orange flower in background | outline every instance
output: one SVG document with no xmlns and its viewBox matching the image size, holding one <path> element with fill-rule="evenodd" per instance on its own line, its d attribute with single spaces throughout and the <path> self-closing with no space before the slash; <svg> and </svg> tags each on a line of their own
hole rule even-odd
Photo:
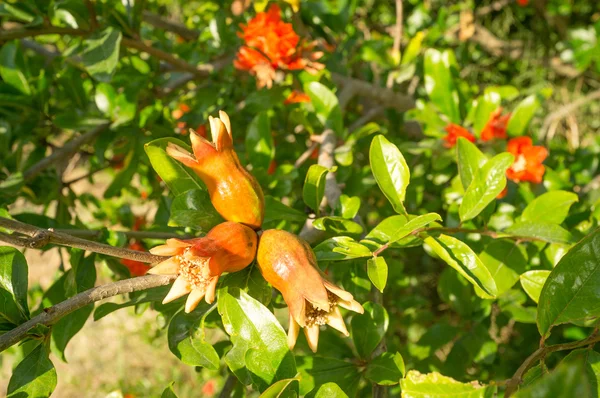
<svg viewBox="0 0 600 398">
<path fill-rule="evenodd" d="M 364 310 L 351 294 L 328 281 L 317 267 L 316 258 L 309 244 L 295 235 L 282 230 L 267 230 L 261 235 L 257 255 L 257 263 L 264 278 L 275 288 L 281 292 L 289 310 L 288 344 L 291 350 L 295 345 L 301 327 L 303 329 L 309 346 L 313 352 L 317 351 L 320 327 L 327 324 L 347 336 L 349 335 L 339 308 L 339 306 L 362 314 Z"/>
<path fill-rule="evenodd" d="M 176 109 L 172 111 L 171 116 L 176 120 L 177 120 L 184 116 L 184 114 L 190 112 L 190 110 L 191 110 L 189 106 L 183 103 L 180 103 Z"/>
<path fill-rule="evenodd" d="M 532 146 L 532 138 L 523 136 L 509 140 L 507 147 L 507 151 L 514 155 L 515 160 L 508 170 L 506 174 L 508 178 L 516 182 L 527 181 L 535 183 L 541 183 L 545 170 L 545 168 L 542 163 L 548 155 L 547 149 L 541 146 Z"/>
<path fill-rule="evenodd" d="M 148 264 L 138 261 L 126 259 L 121 259 L 121 263 L 127 267 L 130 272 L 131 276 L 135 277 L 145 275 L 147 271 L 151 268 Z M 141 251 L 146 251 L 145 247 L 138 241 L 135 241 L 127 247 L 132 250 Z"/>
<path fill-rule="evenodd" d="M 471 142 L 475 142 L 475 138 L 473 134 L 471 134 L 468 130 L 461 126 L 451 123 L 444 128 L 447 133 L 447 135 L 442 139 L 446 141 L 444 145 L 447 148 L 451 148 L 455 146 L 459 137 L 463 137 Z"/>
<path fill-rule="evenodd" d="M 502 115 L 502 108 L 500 107 L 491 113 L 488 121 L 484 127 L 481 133 L 481 140 L 488 141 L 494 139 L 494 138 L 505 139 L 507 138 L 507 133 L 506 131 L 508 122 L 511 116 L 511 112 L 505 115 Z"/>
<path fill-rule="evenodd" d="M 290 94 L 286 99 L 284 102 L 284 105 L 292 104 L 296 103 L 311 102 L 310 97 L 306 94 L 302 92 L 294 90 Z"/>
<path fill-rule="evenodd" d="M 257 233 L 245 225 L 233 222 L 224 222 L 211 229 L 205 237 L 187 240 L 173 239 L 168 239 L 165 245 L 155 247 L 150 250 L 152 254 L 170 257 L 149 270 L 149 274 L 170 275 L 179 275 L 162 303 L 168 303 L 189 293 L 185 306 L 185 312 L 192 312 L 204 297 L 207 303 L 214 302 L 216 285 L 220 276 L 223 272 L 236 272 L 246 267 L 254 260 L 257 248 Z"/>
<path fill-rule="evenodd" d="M 524 7 L 528 5 L 529 1 L 530 0 L 517 0 L 517 2 L 519 6 Z"/>
<path fill-rule="evenodd" d="M 238 222 L 248 225 L 254 229 L 260 229 L 264 216 L 264 196 L 261 188 L 256 180 L 241 164 L 233 146 L 230 120 L 226 112 L 220 111 L 219 118 L 209 117 L 213 143 L 207 140 L 194 132 L 190 135 L 193 153 L 173 143 L 168 144 L 166 151 L 171 157 L 191 168 L 206 184 L 213 206 L 226 220 Z"/>
<path fill-rule="evenodd" d="M 242 30 L 237 35 L 244 40 L 244 45 L 240 48 L 234 61 L 234 66 L 238 69 L 248 71 L 257 78 L 257 86 L 271 88 L 274 81 L 277 77 L 276 70 L 305 70 L 313 74 L 325 66 L 315 61 L 324 54 L 320 52 L 312 52 L 315 44 L 302 41 L 293 29 L 292 24 L 283 22 L 281 18 L 281 12 L 278 4 L 272 4 L 266 12 L 260 12 L 245 25 L 240 25 Z"/>
</svg>

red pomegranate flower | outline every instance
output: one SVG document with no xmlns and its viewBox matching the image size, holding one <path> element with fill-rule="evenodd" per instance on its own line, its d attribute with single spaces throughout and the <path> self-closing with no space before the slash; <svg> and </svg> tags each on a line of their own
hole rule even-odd
<svg viewBox="0 0 600 398">
<path fill-rule="evenodd" d="M 446 126 L 445 130 L 448 134 L 442 138 L 446 141 L 444 145 L 447 148 L 451 148 L 455 146 L 459 137 L 463 137 L 471 142 L 475 142 L 475 138 L 468 130 L 461 126 L 451 123 Z"/>
<path fill-rule="evenodd" d="M 506 131 L 508 122 L 511 116 L 511 112 L 505 115 L 502 115 L 502 108 L 500 107 L 491 113 L 488 121 L 484 127 L 481 133 L 481 140 L 488 141 L 494 139 L 494 138 L 505 139 L 507 138 L 507 133 Z"/>
<path fill-rule="evenodd" d="M 542 163 L 548 155 L 547 149 L 541 146 L 533 146 L 531 137 L 522 136 L 509 140 L 507 147 L 507 151 L 514 155 L 515 161 L 507 171 L 506 175 L 510 179 L 516 182 L 527 181 L 535 183 L 541 183 L 545 170 L 545 168 Z"/>
<path fill-rule="evenodd" d="M 130 272 L 131 276 L 135 277 L 145 275 L 147 271 L 152 267 L 148 264 L 138 261 L 126 259 L 121 259 L 121 263 L 127 267 Z M 127 247 L 132 250 L 141 251 L 147 251 L 139 241 L 135 241 Z"/>
<path fill-rule="evenodd" d="M 284 102 L 284 105 L 292 104 L 296 103 L 309 102 L 311 101 L 309 96 L 306 94 L 302 92 L 294 90 L 290 94 L 286 99 Z"/>
</svg>

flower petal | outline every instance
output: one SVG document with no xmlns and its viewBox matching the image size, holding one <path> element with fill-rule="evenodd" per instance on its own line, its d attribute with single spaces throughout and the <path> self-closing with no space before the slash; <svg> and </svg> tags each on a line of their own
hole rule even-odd
<svg viewBox="0 0 600 398">
<path fill-rule="evenodd" d="M 215 294 L 217 283 L 219 278 L 218 276 L 213 278 L 212 278 L 209 284 L 206 289 L 206 294 L 205 299 L 207 303 L 211 304 L 214 302 L 215 298 Z"/>
<path fill-rule="evenodd" d="M 288 335 L 287 339 L 290 350 L 294 350 L 293 349 L 295 345 L 299 334 L 300 326 L 294 319 L 290 313 L 289 320 L 289 324 Z"/>
<path fill-rule="evenodd" d="M 167 154 L 176 160 L 180 161 L 180 162 L 189 167 L 197 167 L 198 163 L 191 153 L 177 145 L 172 143 L 168 143 L 166 150 Z"/>
<path fill-rule="evenodd" d="M 194 130 L 190 129 L 190 139 L 195 158 L 199 160 L 207 156 L 216 152 L 216 151 L 212 143 L 211 143 L 206 139 L 195 132 Z"/>
<path fill-rule="evenodd" d="M 339 331 L 347 337 L 349 334 L 340 310 L 338 306 L 334 306 L 332 311 L 328 315 L 327 320 L 327 324 L 335 329 Z"/>
<path fill-rule="evenodd" d="M 191 292 L 191 287 L 187 281 L 180 275 L 175 281 L 169 292 L 162 302 L 164 304 L 168 303 L 177 299 Z"/>
<path fill-rule="evenodd" d="M 223 123 L 229 136 L 232 137 L 232 132 L 230 119 L 227 113 L 221 110 L 219 112 L 219 117 L 220 119 Z"/>
<path fill-rule="evenodd" d="M 174 256 L 180 254 L 181 250 L 179 248 L 170 246 L 168 245 L 160 245 L 150 249 L 149 252 L 155 255 L 162 256 Z"/>
<path fill-rule="evenodd" d="M 353 300 L 353 298 L 352 294 L 342 289 L 337 286 L 326 280 L 323 281 L 324 284 L 326 289 L 337 296 L 341 299 L 345 301 L 349 301 Z"/>
<path fill-rule="evenodd" d="M 169 275 L 178 274 L 180 265 L 178 260 L 174 257 L 171 257 L 166 260 L 160 263 L 148 270 L 148 274 L 163 275 Z"/>
<path fill-rule="evenodd" d="M 340 300 L 337 304 L 343 308 L 362 314 L 364 313 L 364 309 L 361 304 L 354 300 L 347 301 L 343 300 Z"/>
<path fill-rule="evenodd" d="M 319 335 L 320 329 L 319 325 L 311 325 L 313 326 L 308 326 L 304 328 L 304 333 L 306 337 L 309 346 L 313 353 L 316 353 L 318 346 Z"/>
<path fill-rule="evenodd" d="M 206 289 L 201 289 L 195 288 L 197 289 L 192 289 L 186 301 L 185 306 L 185 312 L 188 313 L 192 312 L 197 306 L 205 295 Z"/>
<path fill-rule="evenodd" d="M 232 141 L 231 137 L 227 131 L 225 126 L 221 120 L 210 116 L 209 120 L 211 127 L 211 133 L 213 142 L 216 150 L 220 152 L 224 149 L 232 146 Z"/>
</svg>

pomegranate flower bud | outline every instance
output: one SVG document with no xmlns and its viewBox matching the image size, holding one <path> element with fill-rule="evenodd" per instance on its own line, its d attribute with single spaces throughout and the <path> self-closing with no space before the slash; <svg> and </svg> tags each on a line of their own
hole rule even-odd
<svg viewBox="0 0 600 398">
<path fill-rule="evenodd" d="M 191 130 L 190 136 L 193 151 L 193 155 L 179 146 L 172 143 L 168 143 L 167 154 L 194 170 L 207 186 L 212 203 L 217 211 L 227 220 L 243 223 L 255 229 L 260 229 L 264 216 L 264 198 L 262 190 L 255 178 L 242 166 L 233 147 L 230 119 L 225 112 L 219 111 L 219 118 L 209 117 L 212 137 L 212 143 Z"/>
<path fill-rule="evenodd" d="M 260 238 L 257 259 L 258 265 L 265 279 L 281 292 L 289 310 L 289 319 L 288 342 L 290 349 L 294 348 L 299 332 L 302 327 L 312 352 L 317 352 L 320 326 L 327 324 L 347 336 L 348 334 L 339 306 L 363 314 L 363 308 L 353 297 L 350 293 L 336 286 L 324 278 L 323 273 L 317 268 L 315 255 L 308 243 L 291 233 L 280 230 L 266 230 Z"/>
<path fill-rule="evenodd" d="M 168 239 L 165 245 L 157 246 L 150 250 L 152 254 L 171 257 L 148 270 L 148 273 L 166 275 L 178 274 L 178 276 L 169 292 L 163 301 L 163 305 L 189 293 L 185 306 L 185 312 L 192 312 L 204 297 L 207 303 L 212 303 L 215 298 L 215 290 L 220 275 L 224 272 L 233 272 L 241 270 L 247 266 L 254 260 L 257 248 L 257 236 L 255 231 L 244 225 L 233 222 L 224 222 L 211 229 L 205 237 L 187 240 L 173 239 Z"/>
</svg>

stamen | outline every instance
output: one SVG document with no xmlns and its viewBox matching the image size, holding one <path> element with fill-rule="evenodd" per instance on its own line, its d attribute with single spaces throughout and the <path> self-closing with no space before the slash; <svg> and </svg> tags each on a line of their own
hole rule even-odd
<svg viewBox="0 0 600 398">
<path fill-rule="evenodd" d="M 193 289 L 204 289 L 209 283 L 211 279 L 209 275 L 208 261 L 211 259 L 204 257 L 199 257 L 194 255 L 190 252 L 190 248 L 186 248 L 183 254 L 176 257 L 180 263 L 179 274 L 186 279 Z"/>
<path fill-rule="evenodd" d="M 308 327 L 316 325 L 326 325 L 327 323 L 329 314 L 333 311 L 338 302 L 338 297 L 332 293 L 328 291 L 328 296 L 330 311 L 326 311 L 316 308 L 309 302 L 306 303 L 305 317 L 306 319 L 306 326 Z"/>
</svg>

